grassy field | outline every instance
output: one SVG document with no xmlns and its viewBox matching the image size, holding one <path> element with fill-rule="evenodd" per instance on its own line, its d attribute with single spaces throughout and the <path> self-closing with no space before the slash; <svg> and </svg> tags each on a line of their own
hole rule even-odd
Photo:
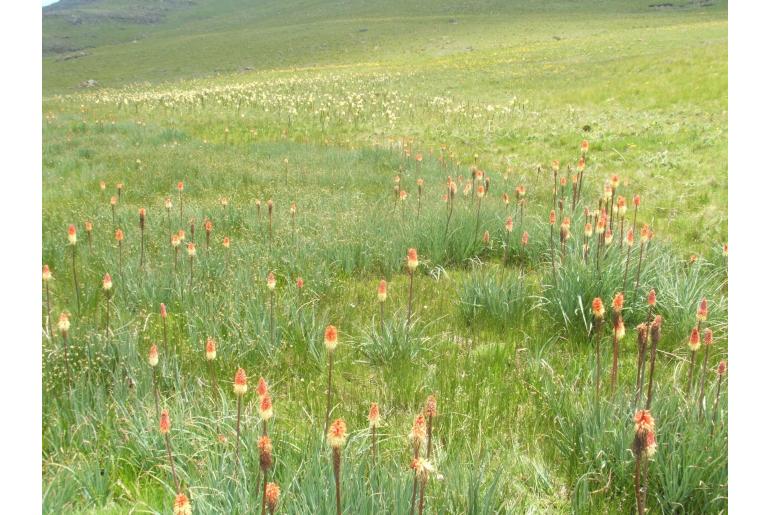
<svg viewBox="0 0 770 515">
<path fill-rule="evenodd" d="M 170 410 L 174 469 L 196 513 L 254 513 L 260 508 L 259 400 L 254 388 L 261 375 L 269 384 L 276 414 L 269 424 L 275 463 L 268 476 L 281 487 L 280 513 L 335 513 L 331 452 L 323 438 L 327 382 L 324 328 L 333 323 L 341 333 L 333 370 L 333 418 L 345 418 L 350 435 L 342 454 L 342 497 L 345 513 L 408 513 L 414 482 L 407 434 L 430 393 L 438 399 L 431 460 L 438 471 L 426 483 L 426 513 L 627 513 L 634 509 L 634 415 L 637 366 L 636 326 L 648 319 L 647 292 L 654 287 L 663 327 L 658 347 L 652 413 L 656 420 L 657 452 L 649 463 L 648 509 L 655 513 L 719 513 L 727 511 L 727 389 L 712 371 L 727 354 L 727 14 L 725 4 L 651 9 L 646 2 L 605 1 L 584 8 L 573 2 L 435 2 L 374 4 L 367 2 L 165 2 L 136 4 L 115 0 L 62 4 L 43 18 L 43 260 L 51 267 L 49 331 L 45 284 L 43 291 L 43 510 L 47 513 L 169 513 L 176 490 L 155 410 L 154 369 L 161 407 Z M 604 248 L 593 235 L 583 259 L 583 208 L 597 209 L 607 179 L 616 174 L 629 207 L 624 228 L 632 224 L 634 194 L 641 195 L 634 246 L 629 253 L 614 214 L 613 241 Z M 619 342 L 618 389 L 610 393 L 613 332 L 608 322 L 600 334 L 601 392 L 596 397 L 591 301 L 601 296 L 608 311 L 618 291 L 625 291 L 625 338 Z M 693 394 L 687 387 L 691 356 L 687 344 L 701 298 L 709 299 L 709 318 L 700 324 L 715 334 L 704 369 L 704 346 L 696 353 Z M 239 366 L 250 378 L 240 422 L 240 462 L 235 457 L 237 403 L 231 384 Z M 376 465 L 372 465 L 367 412 L 373 401 L 383 410 Z M 182 228 L 192 240 L 191 220 L 198 251 L 192 265 L 182 244 L 176 269 L 170 236 Z M 573 202 L 573 180 L 583 138 L 590 142 L 580 201 Z M 567 185 L 555 189 L 564 206 L 553 233 L 547 219 L 553 206 L 553 159 Z M 421 256 L 413 283 L 413 318 L 407 324 L 410 278 L 405 266 L 408 247 Z M 469 172 L 475 165 L 491 182 L 480 202 Z M 72 320 L 66 346 L 55 320 L 66 310 Z M 205 340 L 211 336 L 219 345 L 213 367 L 205 361 Z M 443 200 L 449 175 L 460 186 L 451 207 Z M 655 235 L 639 257 L 641 224 L 649 224 Z M 390 287 L 382 318 L 376 285 L 385 278 Z M 66 244 L 69 223 L 78 229 L 73 280 L 73 246 Z M 161 349 L 158 367 L 150 367 L 146 358 L 152 343 Z M 559 244 L 561 218 L 571 218 L 570 238 Z M 109 303 L 101 285 L 105 272 L 113 277 Z M 274 298 L 265 284 L 269 271 L 278 276 Z M 114 211 L 109 204 L 118 183 L 125 185 Z M 147 209 L 143 245 L 137 210 Z M 523 209 L 516 203 L 515 188 L 526 186 Z M 160 304 L 169 307 L 165 343 Z M 78 83 L 96 79 L 102 86 L 82 91 Z M 214 223 L 208 249 L 203 221 Z M 115 237 L 117 227 L 126 234 L 119 250 Z M 177 182 L 184 181 L 181 214 Z M 84 223 L 93 223 L 90 245 Z M 275 202 L 271 225 L 267 199 Z M 705 400 L 698 402 L 702 374 Z"/>
</svg>

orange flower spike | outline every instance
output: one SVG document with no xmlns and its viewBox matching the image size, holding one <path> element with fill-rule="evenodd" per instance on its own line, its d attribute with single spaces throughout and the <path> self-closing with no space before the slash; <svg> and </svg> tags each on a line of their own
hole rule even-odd
<svg viewBox="0 0 770 515">
<path fill-rule="evenodd" d="M 521 242 L 523 246 L 528 246 L 529 236 L 527 231 L 523 231 L 525 232 L 522 235 L 522 237 Z"/>
<path fill-rule="evenodd" d="M 594 318 L 598 319 L 602 319 L 605 313 L 605 309 L 601 298 L 597 297 L 592 302 L 592 311 Z"/>
<path fill-rule="evenodd" d="M 336 327 L 333 325 L 328 325 L 325 331 L 324 336 L 324 342 L 328 352 L 333 352 L 336 348 L 338 344 L 338 333 Z"/>
<path fill-rule="evenodd" d="M 381 421 L 381 417 L 379 407 L 376 402 L 372 402 L 369 410 L 368 419 L 370 428 L 375 428 L 380 426 Z"/>
<path fill-rule="evenodd" d="M 77 241 L 77 234 L 76 229 L 74 224 L 70 224 L 68 228 L 68 240 L 70 245 L 76 245 Z"/>
<path fill-rule="evenodd" d="M 331 448 L 341 448 L 345 443 L 348 435 L 346 425 L 343 419 L 336 419 L 331 425 L 327 434 L 327 441 Z"/>
<path fill-rule="evenodd" d="M 160 417 L 159 428 L 160 433 L 164 435 L 168 434 L 170 432 L 171 424 L 169 414 L 167 409 L 164 409 L 161 413 Z"/>
<path fill-rule="evenodd" d="M 268 394 L 268 386 L 266 380 L 262 377 L 260 377 L 257 385 L 256 390 L 259 396 L 262 397 Z"/>
<path fill-rule="evenodd" d="M 387 298 L 387 291 L 388 287 L 387 283 L 385 279 L 382 279 L 378 285 L 377 294 L 379 302 L 385 302 Z"/>
<path fill-rule="evenodd" d="M 697 327 L 692 329 L 688 342 L 689 347 L 691 352 L 695 352 L 699 349 L 701 345 L 700 334 Z"/>
<path fill-rule="evenodd" d="M 246 393 L 248 388 L 247 381 L 247 377 L 244 369 L 238 367 L 234 380 L 234 385 L 233 389 L 234 393 L 238 396 L 242 396 Z"/>
<path fill-rule="evenodd" d="M 410 272 L 414 272 L 418 266 L 419 262 L 417 252 L 415 248 L 409 248 L 407 252 L 407 267 Z"/>
</svg>

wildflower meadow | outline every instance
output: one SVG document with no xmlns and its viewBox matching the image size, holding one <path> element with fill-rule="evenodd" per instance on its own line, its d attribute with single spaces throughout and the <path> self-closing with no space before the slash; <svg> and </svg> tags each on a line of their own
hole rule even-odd
<svg viewBox="0 0 770 515">
<path fill-rule="evenodd" d="M 602 15 L 556 2 L 552 12 L 521 1 L 501 14 L 462 11 L 441 22 L 468 39 L 435 48 L 440 29 L 402 26 L 429 49 L 410 58 L 375 52 L 369 60 L 356 44 L 344 63 L 319 50 L 308 64 L 286 38 L 286 66 L 268 60 L 264 69 L 210 75 L 157 76 L 146 61 L 133 70 L 145 80 L 124 80 L 134 52 L 130 42 L 98 47 L 71 63 L 44 56 L 41 330 L 43 400 L 42 508 L 44 513 L 304 514 L 727 513 L 728 321 L 726 7 L 689 5 L 672 10 L 652 9 L 645 3 L 612 1 Z M 101 62 L 105 85 L 89 89 L 71 88 L 66 77 Z M 149 60 L 161 55 L 150 37 L 139 42 Z M 530 31 L 503 35 L 506 19 L 514 28 L 531 19 Z M 395 25 L 369 18 L 367 31 Z M 483 38 L 476 23 L 493 27 Z"/>
</svg>

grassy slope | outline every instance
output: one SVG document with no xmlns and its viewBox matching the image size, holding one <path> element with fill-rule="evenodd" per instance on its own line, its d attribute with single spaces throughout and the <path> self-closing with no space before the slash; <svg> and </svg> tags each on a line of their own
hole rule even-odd
<svg viewBox="0 0 770 515">
<path fill-rule="evenodd" d="M 285 488 L 285 509 L 312 513 L 329 507 L 328 465 L 316 457 L 314 437 L 323 409 L 323 374 L 313 349 L 327 320 L 338 320 L 344 335 L 338 365 L 339 413 L 358 431 L 369 400 L 381 400 L 389 420 L 383 445 L 384 489 L 402 497 L 380 500 L 378 510 L 404 512 L 410 491 L 402 436 L 427 392 L 439 393 L 440 468 L 447 479 L 430 487 L 428 508 L 450 512 L 539 511 L 617 512 L 631 510 L 628 413 L 607 403 L 593 409 L 589 377 L 592 355 L 581 334 L 574 294 L 608 296 L 618 287 L 617 266 L 610 279 L 565 268 L 571 287 L 548 289 L 546 216 L 549 184 L 532 172 L 536 163 L 573 161 L 584 123 L 592 126 L 591 172 L 587 188 L 593 197 L 607 173 L 617 171 L 630 182 L 623 193 L 644 195 L 643 221 L 653 221 L 662 244 L 641 282 L 658 288 L 667 324 L 658 407 L 660 453 L 652 469 L 653 509 L 670 512 L 681 504 L 691 513 L 726 509 L 725 426 L 713 441 L 683 400 L 682 341 L 701 293 L 714 300 L 713 317 L 720 357 L 726 352 L 725 268 L 711 249 L 726 238 L 726 14 L 723 8 L 651 12 L 643 2 L 609 2 L 576 12 L 574 2 L 555 3 L 543 11 L 536 2 L 475 4 L 420 3 L 419 11 L 391 2 L 387 10 L 362 2 L 244 2 L 232 11 L 201 1 L 193 8 L 171 9 L 160 24 L 126 28 L 126 36 L 107 25 L 80 32 L 92 55 L 67 61 L 44 60 L 44 241 L 44 260 L 55 269 L 54 311 L 75 310 L 62 235 L 67 223 L 95 220 L 95 254 L 81 250 L 85 313 L 73 319 L 74 360 L 80 363 L 74 409 L 64 399 L 60 341 L 44 339 L 47 424 L 44 428 L 45 510 L 122 513 L 131 508 L 168 512 L 168 471 L 161 468 L 163 448 L 153 431 L 153 405 L 144 358 L 149 343 L 159 338 L 157 304 L 169 303 L 180 347 L 163 374 L 163 390 L 177 427 L 178 465 L 201 512 L 236 512 L 254 504 L 253 489 L 234 480 L 229 455 L 233 439 L 232 398 L 208 402 L 198 344 L 208 334 L 221 340 L 220 378 L 225 389 L 237 364 L 268 376 L 276 396 L 276 478 Z M 471 275 L 468 258 L 480 251 L 460 244 L 472 239 L 473 213 L 465 204 L 456 216 L 452 244 L 447 250 L 439 239 L 445 215 L 438 197 L 446 171 L 430 158 L 419 175 L 427 179 L 422 222 L 415 223 L 414 163 L 370 146 L 390 136 L 411 136 L 422 151 L 446 142 L 466 165 L 475 151 L 493 179 L 494 199 L 483 211 L 482 228 L 490 229 L 497 249 L 490 265 Z M 215 219 L 215 237 L 234 237 L 232 261 L 226 268 L 220 250 L 201 258 L 197 295 L 186 294 L 184 274 L 171 275 L 161 201 L 180 177 L 188 181 L 189 213 Z M 434 273 L 441 264 L 449 273 L 438 281 L 422 274 L 417 280 L 418 330 L 426 339 L 414 358 L 389 358 L 383 365 L 371 349 L 387 352 L 399 338 L 379 345 L 369 334 L 378 314 L 371 294 L 381 274 L 392 280 L 392 320 L 403 318 L 406 283 L 400 267 L 405 247 L 416 245 Z M 174 82 L 105 92 L 106 98 L 155 89 L 175 93 L 232 85 L 287 94 L 269 113 L 257 103 L 160 108 L 94 104 L 95 96 L 53 98 L 88 77 L 112 86 L 139 80 Z M 375 118 L 381 104 L 367 105 L 360 124 L 319 124 L 312 111 L 300 109 L 289 124 L 286 117 L 303 88 L 283 88 L 275 83 L 288 75 L 311 80 L 307 88 L 337 100 L 373 89 L 376 76 L 405 100 L 394 126 Z M 497 285 L 502 216 L 498 195 L 522 180 L 530 190 L 527 224 L 533 241 L 524 290 L 506 293 Z M 116 282 L 114 347 L 99 334 L 101 301 L 95 286 L 105 270 L 118 277 L 109 209 L 95 187 L 99 179 L 127 183 L 118 223 L 128 230 L 127 266 Z M 366 500 L 366 437 L 358 432 L 347 450 L 349 503 Z M 474 106 L 519 104 L 511 116 L 445 117 L 428 103 L 437 94 Z M 286 345 L 274 350 L 267 341 L 263 277 L 269 268 L 279 272 L 279 334 Z M 275 198 L 279 215 L 275 255 L 269 257 L 261 224 L 252 208 L 254 198 Z M 135 279 L 137 259 L 135 213 L 139 205 L 150 208 L 148 280 Z M 621 364 L 621 384 L 633 384 L 633 324 L 644 315 L 631 301 Z M 389 202 L 392 174 L 404 164 L 409 198 L 406 227 Z M 291 280 L 303 276 L 318 320 L 297 319 Z M 674 254 L 703 253 L 716 265 L 689 267 L 669 256 L 668 240 L 674 241 Z M 300 244 L 294 242 L 285 215 L 289 201 L 299 204 Z M 257 437 L 253 400 L 245 427 L 247 443 Z M 212 440 L 211 419 L 230 442 L 224 447 Z M 253 73 L 208 77 L 240 66 L 255 66 Z M 245 460 L 250 471 L 257 460 L 251 444 Z M 264 70 L 311 65 L 300 73 Z M 227 213 L 217 204 L 220 194 L 232 199 Z M 284 185 L 284 156 L 295 175 Z M 516 169 L 507 182 L 501 173 L 507 161 Z M 98 385 L 114 384 L 107 398 Z M 118 352 L 123 366 L 112 370 Z"/>
</svg>

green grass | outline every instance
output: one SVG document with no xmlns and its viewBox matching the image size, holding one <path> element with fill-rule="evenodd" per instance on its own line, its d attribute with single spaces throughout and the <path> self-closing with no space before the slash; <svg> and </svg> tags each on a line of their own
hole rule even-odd
<svg viewBox="0 0 770 515">
<path fill-rule="evenodd" d="M 429 393 L 438 396 L 435 464 L 443 479 L 430 478 L 426 510 L 438 513 L 628 513 L 634 508 L 631 404 L 636 371 L 636 325 L 648 316 L 643 297 L 655 287 L 664 322 L 656 373 L 657 453 L 650 465 L 649 507 L 653 513 L 719 513 L 727 511 L 727 389 L 714 409 L 716 374 L 708 374 L 704 421 L 685 390 L 689 353 L 685 345 L 700 298 L 708 297 L 715 338 L 708 369 L 727 356 L 727 269 L 720 245 L 727 240 L 727 26 L 725 6 L 650 10 L 645 2 L 605 2 L 577 10 L 573 3 L 508 2 L 391 4 L 389 10 L 372 3 L 252 2 L 141 7 L 141 17 L 161 8 L 160 21 L 141 27 L 102 16 L 138 8 L 116 0 L 77 7 L 100 19 L 77 27 L 44 18 L 44 38 L 61 39 L 91 54 L 77 59 L 44 58 L 43 143 L 43 261 L 53 268 L 52 312 L 72 312 L 69 358 L 75 382 L 67 393 L 61 338 L 43 332 L 43 508 L 46 513 L 169 513 L 174 491 L 155 412 L 147 349 L 162 339 L 159 304 L 168 305 L 170 348 L 158 367 L 162 404 L 170 409 L 177 471 L 197 513 L 253 513 L 257 508 L 259 422 L 253 387 L 261 374 L 270 384 L 277 416 L 270 427 L 276 461 L 271 478 L 282 487 L 281 513 L 334 513 L 330 450 L 322 443 L 326 372 L 323 329 L 333 322 L 341 331 L 334 372 L 334 417 L 344 417 L 352 434 L 343 453 L 343 502 L 348 512 L 407 513 L 412 489 L 406 434 Z M 582 262 L 582 202 L 572 214 L 568 186 L 565 207 L 572 233 L 552 275 L 548 213 L 551 208 L 551 159 L 574 166 L 582 138 L 591 140 L 583 194 L 592 210 L 609 173 L 621 175 L 620 195 L 643 197 L 638 219 L 655 230 L 635 289 L 639 234 L 631 256 L 618 394 L 594 399 L 590 301 L 599 294 L 607 305 L 622 287 L 626 255 L 615 243 L 597 265 Z M 492 180 L 480 207 L 459 189 L 450 223 L 443 200 L 447 176 L 467 178 L 475 161 Z M 230 386 L 237 366 L 246 368 L 252 388 L 245 398 L 240 468 L 234 460 L 235 399 Z M 185 250 L 175 273 L 169 235 L 193 219 L 198 250 L 191 289 Z M 524 220 L 507 239 L 503 221 L 514 212 L 499 200 L 521 183 L 527 186 Z M 377 470 L 371 471 L 366 415 L 373 400 L 384 413 Z M 422 260 L 414 281 L 414 324 L 405 325 L 409 279 L 403 261 L 408 247 L 416 247 Z M 77 224 L 81 313 L 77 313 L 66 228 Z M 209 335 L 218 341 L 218 395 L 211 391 L 202 344 Z M 271 340 L 266 274 L 277 274 L 275 342 Z M 147 207 L 146 266 L 139 270 L 138 208 Z M 115 282 L 108 333 L 100 278 L 108 271 Z M 608 383 L 612 338 L 607 330 L 602 341 L 604 383 Z M 381 277 L 390 283 L 383 321 L 375 291 Z M 114 226 L 125 230 L 124 263 L 119 273 Z M 93 77 L 109 88 L 75 93 L 77 82 Z M 125 183 L 113 225 L 109 202 L 117 182 Z M 213 220 L 212 247 L 204 249 L 203 219 Z M 275 201 L 272 242 L 268 235 L 266 199 Z M 398 173 L 408 197 L 396 202 L 393 179 Z M 82 223 L 94 223 L 93 248 L 89 250 Z M 185 180 L 183 219 L 175 184 Z M 216 76 L 248 64 L 256 71 Z M 175 201 L 169 217 L 162 206 L 166 195 Z M 417 177 L 425 180 L 418 212 Z M 291 202 L 298 206 L 294 224 L 288 214 Z"/>
</svg>

